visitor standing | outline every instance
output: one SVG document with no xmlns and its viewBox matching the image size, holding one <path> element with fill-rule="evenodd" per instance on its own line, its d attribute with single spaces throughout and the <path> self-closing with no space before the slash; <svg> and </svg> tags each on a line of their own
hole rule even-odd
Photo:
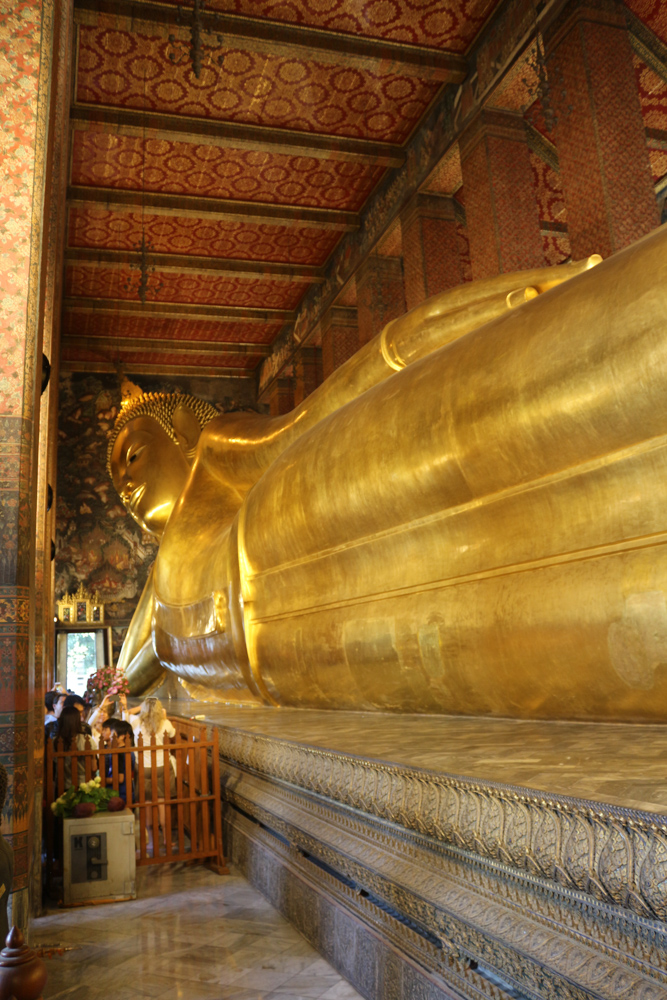
<svg viewBox="0 0 667 1000">
<path fill-rule="evenodd" d="M 161 702 L 156 697 L 148 697 L 141 705 L 138 715 L 131 721 L 136 737 L 141 735 L 144 747 L 149 747 L 153 738 L 158 746 L 162 746 L 176 734 L 175 728 L 169 720 Z M 164 804 L 165 782 L 169 780 L 170 796 L 175 796 L 176 786 L 173 760 L 168 751 L 158 750 L 154 753 L 157 772 L 157 786 L 160 829 L 164 839 L 165 823 L 165 808 Z M 147 796 L 152 797 L 152 759 L 153 755 L 150 749 L 145 748 L 138 765 L 143 768 L 144 782 Z M 151 849 L 154 838 L 152 828 L 152 808 L 147 811 L 147 829 L 149 836 L 149 849 Z"/>
</svg>

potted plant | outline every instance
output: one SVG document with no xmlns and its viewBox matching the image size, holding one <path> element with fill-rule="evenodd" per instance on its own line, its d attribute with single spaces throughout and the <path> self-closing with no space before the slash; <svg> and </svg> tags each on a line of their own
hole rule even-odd
<svg viewBox="0 0 667 1000">
<path fill-rule="evenodd" d="M 99 775 L 87 782 L 82 783 L 76 787 L 72 786 L 51 804 L 51 809 L 55 816 L 62 818 L 82 818 L 90 816 L 99 811 L 119 811 L 125 808 L 125 802 L 112 787 L 101 787 L 101 779 Z"/>
</svg>

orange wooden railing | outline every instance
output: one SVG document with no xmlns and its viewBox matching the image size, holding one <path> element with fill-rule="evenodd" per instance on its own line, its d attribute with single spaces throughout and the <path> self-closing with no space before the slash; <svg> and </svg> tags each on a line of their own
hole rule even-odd
<svg viewBox="0 0 667 1000">
<path fill-rule="evenodd" d="M 137 865 L 190 861 L 206 861 L 222 873 L 226 871 L 222 847 L 222 828 L 218 736 L 217 731 L 208 739 L 205 728 L 184 727 L 179 720 L 174 720 L 178 734 L 172 742 L 144 744 L 140 735 L 136 747 L 118 747 L 115 738 L 110 745 L 95 750 L 86 739 L 86 749 L 63 750 L 62 745 L 47 740 L 45 788 L 45 828 L 47 855 L 47 881 L 51 886 L 53 871 L 56 821 L 49 806 L 72 784 L 79 785 L 81 776 L 87 783 L 99 771 L 102 786 L 119 790 L 119 756 L 125 757 L 126 806 L 134 810 L 138 823 Z M 158 771 L 162 766 L 165 772 L 164 793 L 160 798 L 158 787 Z M 134 753 L 137 764 L 137 776 L 134 785 L 128 778 L 132 773 L 131 758 Z M 106 757 L 111 757 L 111 778 L 106 777 Z M 157 833 L 161 825 L 161 812 L 164 851 Z M 145 753 L 150 755 L 150 767 L 143 767 Z M 168 775 L 174 773 L 174 789 Z M 149 833 L 152 829 L 153 835 L 152 848 Z"/>
</svg>

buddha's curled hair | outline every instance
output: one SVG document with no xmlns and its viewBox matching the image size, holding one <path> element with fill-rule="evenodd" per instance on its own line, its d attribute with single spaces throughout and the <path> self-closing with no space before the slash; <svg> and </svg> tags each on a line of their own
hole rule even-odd
<svg viewBox="0 0 667 1000">
<path fill-rule="evenodd" d="M 213 405 L 197 397 L 182 393 L 170 393 L 148 392 L 123 403 L 109 436 L 109 442 L 107 452 L 107 471 L 111 477 L 111 454 L 119 433 L 128 422 L 139 416 L 149 416 L 155 419 L 174 442 L 178 443 L 173 424 L 173 415 L 178 406 L 185 405 L 193 412 L 202 429 L 212 419 L 220 414 Z"/>
</svg>

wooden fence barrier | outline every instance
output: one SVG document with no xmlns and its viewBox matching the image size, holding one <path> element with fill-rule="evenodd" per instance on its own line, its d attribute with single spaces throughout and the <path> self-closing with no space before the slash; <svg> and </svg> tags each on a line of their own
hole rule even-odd
<svg viewBox="0 0 667 1000">
<path fill-rule="evenodd" d="M 205 861 L 221 873 L 226 872 L 222 844 L 218 735 L 216 730 L 209 740 L 205 728 L 186 732 L 181 727 L 174 741 L 157 744 L 154 737 L 145 745 L 140 735 L 136 747 L 118 747 L 115 735 L 111 745 L 95 749 L 86 738 L 86 749 L 64 750 L 60 742 L 46 741 L 46 794 L 45 827 L 47 855 L 47 882 L 51 884 L 56 849 L 55 820 L 50 806 L 68 787 L 89 781 L 99 772 L 102 786 L 117 790 L 125 783 L 127 806 L 135 811 L 138 823 L 137 865 L 191 861 Z"/>
</svg>

